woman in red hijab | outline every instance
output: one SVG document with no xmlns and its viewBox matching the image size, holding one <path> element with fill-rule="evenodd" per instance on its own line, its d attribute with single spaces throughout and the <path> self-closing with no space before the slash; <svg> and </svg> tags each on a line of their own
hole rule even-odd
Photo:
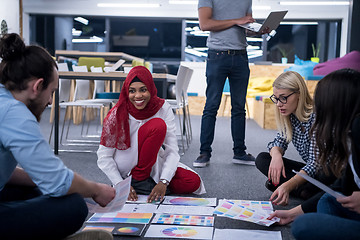
<svg viewBox="0 0 360 240">
<path fill-rule="evenodd" d="M 155 200 L 162 199 L 166 193 L 184 194 L 189 193 L 201 194 L 205 192 L 204 186 L 199 175 L 195 172 L 183 164 L 179 162 L 180 158 L 178 151 L 176 132 L 175 118 L 170 105 L 163 99 L 157 97 L 157 91 L 151 74 L 148 69 L 142 66 L 137 66 L 130 71 L 123 85 L 118 102 L 110 111 L 104 121 L 100 145 L 97 152 L 98 158 L 97 162 L 99 167 L 108 177 L 114 185 L 118 183 L 132 174 L 131 190 L 129 194 L 129 200 L 137 201 L 137 194 L 149 194 L 148 202 Z"/>
</svg>

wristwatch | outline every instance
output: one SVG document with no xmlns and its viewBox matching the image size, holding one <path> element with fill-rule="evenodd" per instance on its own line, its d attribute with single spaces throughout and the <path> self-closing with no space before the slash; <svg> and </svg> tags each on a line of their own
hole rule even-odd
<svg viewBox="0 0 360 240">
<path fill-rule="evenodd" d="M 169 185 L 169 182 L 167 180 L 163 179 L 160 180 L 160 181 L 167 186 Z"/>
</svg>

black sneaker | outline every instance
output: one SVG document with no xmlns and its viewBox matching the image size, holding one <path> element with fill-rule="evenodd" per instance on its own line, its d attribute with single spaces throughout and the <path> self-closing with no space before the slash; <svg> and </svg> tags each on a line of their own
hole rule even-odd
<svg viewBox="0 0 360 240">
<path fill-rule="evenodd" d="M 198 167 L 200 168 L 205 167 L 210 164 L 210 157 L 206 154 L 200 154 L 200 155 L 193 163 L 193 167 Z"/>
<path fill-rule="evenodd" d="M 265 187 L 269 190 L 273 192 L 278 188 L 276 186 L 272 184 L 272 181 L 271 183 L 268 179 L 265 184 Z"/>
<path fill-rule="evenodd" d="M 233 163 L 236 164 L 253 165 L 255 165 L 255 158 L 250 154 L 245 154 L 241 156 L 234 155 L 233 159 L 232 160 Z"/>
</svg>

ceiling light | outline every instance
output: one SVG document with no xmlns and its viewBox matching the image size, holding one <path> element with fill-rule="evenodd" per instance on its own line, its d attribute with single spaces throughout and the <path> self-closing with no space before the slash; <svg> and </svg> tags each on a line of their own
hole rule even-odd
<svg viewBox="0 0 360 240">
<path fill-rule="evenodd" d="M 186 1 L 176 0 L 169 0 L 169 4 L 176 4 L 191 5 L 197 5 L 198 3 L 198 1 L 190 1 L 184 0 Z"/>
<path fill-rule="evenodd" d="M 281 4 L 279 5 L 292 5 L 296 6 L 303 5 L 349 5 L 349 2 L 347 1 L 301 1 L 284 1 L 279 3 Z"/>
<path fill-rule="evenodd" d="M 89 25 L 88 24 L 89 21 L 86 19 L 82 17 L 78 17 L 74 18 L 74 20 L 79 22 L 85 25 Z"/>
<path fill-rule="evenodd" d="M 75 43 L 102 43 L 103 41 L 103 39 L 99 37 L 95 36 L 85 39 L 72 39 L 72 42 Z"/>
<path fill-rule="evenodd" d="M 97 5 L 98 7 L 115 8 L 113 7 L 120 8 L 155 8 L 160 7 L 160 4 L 146 4 L 128 3 L 98 3 Z"/>
<path fill-rule="evenodd" d="M 318 25 L 318 22 L 280 22 L 280 25 Z"/>
</svg>

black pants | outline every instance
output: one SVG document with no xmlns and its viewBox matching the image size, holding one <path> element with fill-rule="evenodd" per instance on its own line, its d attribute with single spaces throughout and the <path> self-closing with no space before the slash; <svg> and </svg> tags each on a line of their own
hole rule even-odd
<svg viewBox="0 0 360 240">
<path fill-rule="evenodd" d="M 1 240 L 10 239 L 14 240 L 19 239 L 62 239 L 74 233 L 81 227 L 87 216 L 88 210 L 84 200 L 80 195 L 76 194 L 67 195 L 62 197 L 51 197 L 42 195 L 37 188 L 13 186 L 14 185 L 6 185 L 0 193 L 0 236 Z"/>
<path fill-rule="evenodd" d="M 296 174 L 291 170 L 300 171 L 305 165 L 305 164 L 297 161 L 291 160 L 287 158 L 283 157 L 286 179 L 281 174 L 280 181 L 280 185 L 285 182 L 292 178 Z M 308 182 L 306 182 L 300 186 L 296 189 L 293 190 L 290 194 L 295 197 L 298 197 L 303 199 L 307 199 L 311 197 L 317 193 L 322 191 L 314 185 Z M 257 157 L 255 161 L 256 166 L 267 178 L 268 176 L 269 167 L 271 160 L 271 155 L 267 152 L 261 152 Z M 326 185 L 332 184 L 336 179 L 336 177 L 332 175 L 325 175 L 322 171 L 318 171 L 315 175 L 314 178 L 318 180 Z"/>
</svg>

